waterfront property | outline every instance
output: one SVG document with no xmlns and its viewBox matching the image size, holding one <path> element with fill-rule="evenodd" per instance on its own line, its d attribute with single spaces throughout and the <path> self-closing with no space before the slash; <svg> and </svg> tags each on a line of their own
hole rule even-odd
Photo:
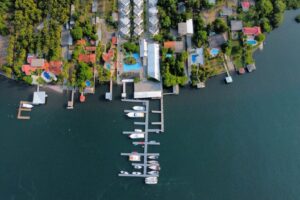
<svg viewBox="0 0 300 200">
<path fill-rule="evenodd" d="M 161 98 L 162 96 L 162 85 L 160 82 L 148 81 L 143 81 L 135 83 L 134 84 L 134 98 L 137 99 L 154 98 Z"/>
<path fill-rule="evenodd" d="M 154 43 L 148 43 L 148 58 L 147 67 L 148 71 L 147 72 L 149 77 L 153 78 L 159 81 L 161 80 L 160 69 L 159 45 L 160 44 Z"/>
</svg>

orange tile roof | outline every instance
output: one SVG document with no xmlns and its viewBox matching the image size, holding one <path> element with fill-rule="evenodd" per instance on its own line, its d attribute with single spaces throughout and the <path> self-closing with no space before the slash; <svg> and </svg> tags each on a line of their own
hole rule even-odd
<svg viewBox="0 0 300 200">
<path fill-rule="evenodd" d="M 117 37 L 112 37 L 112 44 L 115 44 L 113 45 L 117 44 Z"/>
<path fill-rule="evenodd" d="M 104 53 L 102 56 L 102 57 L 105 62 L 109 62 L 113 57 L 114 55 L 114 51 L 115 50 L 111 49 L 107 52 L 109 53 Z"/>
<path fill-rule="evenodd" d="M 80 61 L 78 62 L 91 63 L 96 63 L 96 54 L 80 54 L 78 60 Z"/>
<path fill-rule="evenodd" d="M 85 39 L 80 39 L 82 40 L 79 40 L 75 43 L 78 45 L 86 45 L 86 43 Z"/>
<path fill-rule="evenodd" d="M 84 48 L 86 49 L 84 50 L 89 51 L 96 51 L 96 47 L 94 46 L 88 46 Z"/>
<path fill-rule="evenodd" d="M 164 43 L 164 48 L 170 48 L 175 49 L 176 47 L 176 41 L 167 41 L 165 42 Z"/>
<path fill-rule="evenodd" d="M 257 26 L 253 27 L 244 27 L 243 29 L 243 33 L 246 35 L 252 35 L 256 36 L 260 34 L 261 34 L 261 28 Z"/>
</svg>

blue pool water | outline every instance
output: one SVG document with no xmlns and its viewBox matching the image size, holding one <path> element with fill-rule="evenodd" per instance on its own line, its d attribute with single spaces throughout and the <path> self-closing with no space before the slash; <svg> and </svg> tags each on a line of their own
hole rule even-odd
<svg viewBox="0 0 300 200">
<path fill-rule="evenodd" d="M 111 66 L 108 62 L 106 65 L 107 70 L 108 68 L 109 70 Z"/>
<path fill-rule="evenodd" d="M 51 77 L 49 73 L 44 71 L 42 74 L 46 79 L 50 80 L 51 78 Z"/>
<path fill-rule="evenodd" d="M 123 62 L 123 70 L 124 72 L 135 71 L 140 70 L 142 66 L 140 58 L 138 53 L 135 53 L 131 55 L 136 59 L 137 62 L 135 63 L 137 64 L 129 65 Z"/>
<path fill-rule="evenodd" d="M 192 63 L 195 63 L 197 59 L 197 55 L 193 55 L 191 56 L 192 60 Z"/>
<path fill-rule="evenodd" d="M 257 43 L 257 41 L 252 39 L 248 40 L 247 39 L 247 44 L 252 45 L 256 45 Z"/>
<path fill-rule="evenodd" d="M 214 48 L 210 50 L 210 54 L 213 56 L 214 56 L 218 55 L 220 50 L 216 48 Z"/>
<path fill-rule="evenodd" d="M 91 86 L 91 82 L 87 80 L 85 83 L 87 87 L 90 87 Z"/>
<path fill-rule="evenodd" d="M 172 54 L 166 54 L 166 58 L 168 58 L 172 57 Z"/>
</svg>

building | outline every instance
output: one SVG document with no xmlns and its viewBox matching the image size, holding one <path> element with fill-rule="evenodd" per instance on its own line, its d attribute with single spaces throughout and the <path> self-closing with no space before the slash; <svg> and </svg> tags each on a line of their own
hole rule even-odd
<svg viewBox="0 0 300 200">
<path fill-rule="evenodd" d="M 226 7 L 224 6 L 221 11 L 220 14 L 220 15 L 225 17 L 226 16 L 232 16 L 233 14 L 233 12 L 232 8 L 228 7 Z"/>
<path fill-rule="evenodd" d="M 148 43 L 148 47 L 147 45 L 148 51 L 148 57 L 147 61 L 148 66 L 147 68 L 148 72 L 148 76 L 159 81 L 161 80 L 160 72 L 160 68 L 159 51 L 159 44 L 155 43 Z"/>
<path fill-rule="evenodd" d="M 193 35 L 194 32 L 193 27 L 193 20 L 191 19 L 189 19 L 185 22 L 178 23 L 178 31 L 179 35 L 183 36 L 184 35 Z"/>
<path fill-rule="evenodd" d="M 251 5 L 249 1 L 242 1 L 241 3 L 242 9 L 244 12 L 248 12 L 250 8 Z"/>
<path fill-rule="evenodd" d="M 46 99 L 47 95 L 45 91 L 36 91 L 38 92 L 34 92 L 33 97 L 33 101 L 31 102 L 35 105 L 45 104 L 46 103 Z"/>
<path fill-rule="evenodd" d="M 189 59 L 191 65 L 195 65 L 193 64 L 200 65 L 204 65 L 204 52 L 203 48 L 198 48 L 190 52 Z"/>
<path fill-rule="evenodd" d="M 251 36 L 254 37 L 259 35 L 263 32 L 261 32 L 261 28 L 258 26 L 254 26 L 256 27 L 244 27 L 243 30 L 243 34 L 247 36 Z"/>
<path fill-rule="evenodd" d="M 208 42 L 209 40 L 209 48 L 211 49 L 216 48 L 220 48 L 221 46 L 222 45 L 227 42 L 228 38 L 227 38 L 226 34 L 217 34 L 210 36 Z"/>
<path fill-rule="evenodd" d="M 92 64 L 96 63 L 96 54 L 80 54 L 78 58 L 79 63 L 80 62 L 83 62 L 88 64 L 92 63 Z"/>
<path fill-rule="evenodd" d="M 164 42 L 164 48 L 171 49 L 173 49 L 176 53 L 180 53 L 183 52 L 185 48 L 184 47 L 184 42 L 182 41 L 168 41 Z"/>
<path fill-rule="evenodd" d="M 146 57 L 147 57 L 148 54 L 147 43 L 146 39 L 141 39 L 139 40 L 140 52 L 140 57 L 143 57 L 141 58 Z"/>
<path fill-rule="evenodd" d="M 160 82 L 146 81 L 140 81 L 142 82 L 134 83 L 134 97 L 135 99 L 144 98 L 142 99 L 149 98 L 161 98 L 162 96 L 162 85 Z"/>
<path fill-rule="evenodd" d="M 243 24 L 241 20 L 231 20 L 230 23 L 231 27 L 231 31 L 242 31 L 243 29 Z"/>
<path fill-rule="evenodd" d="M 159 22 L 157 14 L 158 14 L 158 10 L 156 6 L 157 6 L 157 0 L 149 0 L 148 3 L 148 16 L 149 14 L 148 21 L 148 30 L 151 36 L 153 36 L 159 33 L 159 26 L 158 22 Z"/>
<path fill-rule="evenodd" d="M 253 64 L 248 64 L 246 67 L 248 71 L 248 72 L 252 72 L 256 70 L 256 66 L 253 62 Z"/>
</svg>

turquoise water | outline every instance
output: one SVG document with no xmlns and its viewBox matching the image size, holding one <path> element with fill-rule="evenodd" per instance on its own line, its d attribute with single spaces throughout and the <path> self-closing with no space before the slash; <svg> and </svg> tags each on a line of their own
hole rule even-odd
<svg viewBox="0 0 300 200">
<path fill-rule="evenodd" d="M 257 41 L 255 40 L 250 39 L 252 40 L 247 40 L 247 44 L 252 45 L 256 45 L 257 43 Z"/>
<path fill-rule="evenodd" d="M 211 49 L 210 52 L 211 56 L 215 56 L 218 55 L 220 50 L 215 48 Z"/>
<path fill-rule="evenodd" d="M 137 64 L 129 65 L 123 62 L 123 70 L 124 72 L 135 71 L 140 70 L 142 66 L 140 58 L 138 53 L 135 53 L 131 55 L 136 59 L 137 62 L 135 63 Z"/>
<path fill-rule="evenodd" d="M 195 63 L 197 59 L 197 55 L 192 55 L 192 63 Z"/>
<path fill-rule="evenodd" d="M 69 95 L 63 95 L 48 91 L 47 105 L 35 107 L 31 113 L 31 121 L 16 121 L 17 106 L 20 100 L 30 100 L 35 89 L 0 77 L 0 200 L 115 200 L 121 199 L 130 200 L 134 199 L 153 200 L 197 200 L 201 199 L 214 200 L 290 200 L 300 199 L 300 156 L 300 94 L 299 90 L 300 80 L 299 54 L 300 50 L 300 26 L 294 22 L 294 18 L 300 11 L 289 11 L 283 25 L 267 36 L 266 44 L 263 51 L 255 54 L 257 70 L 253 73 L 241 76 L 233 75 L 234 84 L 225 85 L 223 76 L 216 77 L 208 81 L 205 89 L 199 90 L 188 87 L 180 89 L 180 96 L 165 96 L 165 134 L 151 136 L 150 140 L 158 140 L 162 144 L 149 150 L 161 153 L 160 161 L 162 168 L 158 185 L 152 186 L 145 185 L 140 178 L 121 178 L 117 176 L 118 171 L 131 169 L 127 159 L 120 156 L 120 152 L 141 150 L 134 147 L 128 137 L 122 135 L 122 130 L 134 130 L 133 121 L 125 117 L 124 109 L 128 109 L 133 105 L 119 101 L 122 90 L 121 86 L 113 88 L 114 99 L 111 103 L 103 99 L 109 88 L 105 85 L 97 88 L 95 95 L 87 96 L 86 103 L 80 104 L 77 100 L 74 111 L 65 109 Z M 128 92 L 132 92 L 132 87 L 127 85 Z M 157 121 L 155 115 L 151 115 L 153 121 Z"/>
</svg>

